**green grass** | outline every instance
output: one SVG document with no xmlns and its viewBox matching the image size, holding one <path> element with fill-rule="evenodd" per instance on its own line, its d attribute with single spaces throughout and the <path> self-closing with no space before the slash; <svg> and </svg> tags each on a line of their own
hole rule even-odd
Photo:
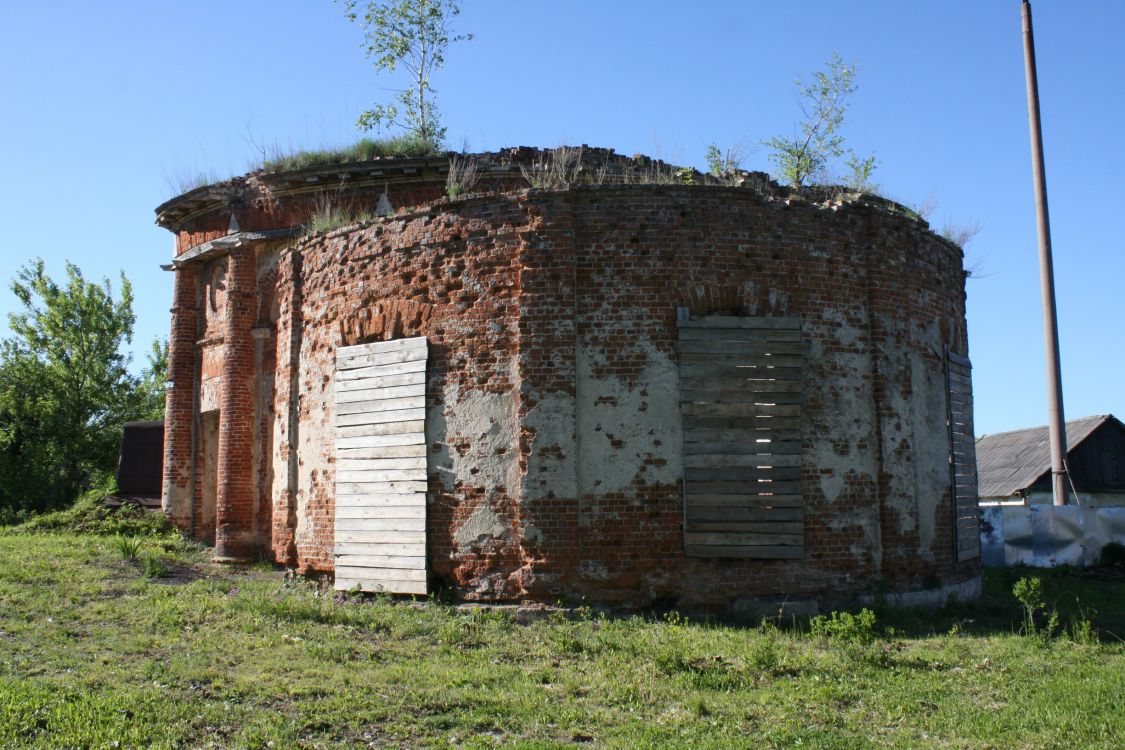
<svg viewBox="0 0 1125 750">
<path fill-rule="evenodd" d="M 437 151 L 433 144 L 410 136 L 401 136 L 383 139 L 374 139 L 364 138 L 349 146 L 334 149 L 300 150 L 290 153 L 282 153 L 276 150 L 254 167 L 270 172 L 290 171 L 307 167 L 362 161 L 383 157 L 420 157 L 434 155 Z"/>
<path fill-rule="evenodd" d="M 1064 636 L 1045 640 L 1018 635 L 1023 612 L 1010 594 L 1012 583 L 1028 571 L 1003 571 L 989 577 L 987 604 L 928 614 L 877 610 L 874 640 L 848 635 L 870 624 L 868 618 L 812 636 L 806 626 L 743 626 L 690 622 L 674 614 L 658 619 L 553 616 L 525 627 L 502 611 L 461 611 L 443 604 L 346 597 L 270 570 L 219 569 L 207 562 L 208 550 L 171 537 L 147 537 L 146 550 L 159 551 L 166 575 L 150 579 L 137 562 L 123 560 L 109 535 L 0 532 L 0 747 L 309 748 L 402 747 L 839 748 L 1056 748 L 1125 746 L 1120 700 L 1125 691 L 1125 645 L 1104 631 L 1125 623 L 1122 583 L 1064 571 L 1044 574 L 1046 599 L 1063 607 L 1077 594 L 1106 640 L 1079 644 Z"/>
</svg>

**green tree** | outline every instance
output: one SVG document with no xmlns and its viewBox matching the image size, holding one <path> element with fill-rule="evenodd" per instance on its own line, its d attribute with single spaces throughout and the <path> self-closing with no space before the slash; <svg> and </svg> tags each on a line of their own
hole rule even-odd
<svg viewBox="0 0 1125 750">
<path fill-rule="evenodd" d="M 471 39 L 471 35 L 453 35 L 449 23 L 460 11 L 454 0 L 368 0 L 361 11 L 357 10 L 360 0 L 345 0 L 345 16 L 363 28 L 365 53 L 377 70 L 392 73 L 400 66 L 409 73 L 410 86 L 398 92 L 393 103 L 376 106 L 360 115 L 356 125 L 363 130 L 389 126 L 402 128 L 412 137 L 439 150 L 444 140 L 446 128 L 442 126 L 434 99 L 435 91 L 430 83 L 433 73 L 443 66 L 446 48 L 453 42 Z"/>
<path fill-rule="evenodd" d="M 775 137 L 763 143 L 772 150 L 770 158 L 779 168 L 781 178 L 794 186 L 821 181 L 826 177 L 829 161 L 843 157 L 853 174 L 847 182 L 857 189 L 865 189 L 876 164 L 874 157 L 859 158 L 848 148 L 839 132 L 848 106 L 848 99 L 855 91 L 856 64 L 846 65 L 838 53 L 834 53 L 825 70 L 814 72 L 814 80 L 808 84 L 797 78 L 796 85 L 803 115 L 798 134 L 792 137 Z"/>
<path fill-rule="evenodd" d="M 24 308 L 8 317 L 12 334 L 0 346 L 0 506 L 21 510 L 40 511 L 60 507 L 75 499 L 82 490 L 114 470 L 123 421 L 141 416 L 146 404 L 152 404 L 138 389 L 138 379 L 128 372 L 129 357 L 121 352 L 124 345 L 131 342 L 134 322 L 132 286 L 122 273 L 119 294 L 116 298 L 108 278 L 99 284 L 87 281 L 77 266 L 67 263 L 65 286 L 55 282 L 45 273 L 43 260 L 36 260 L 21 268 L 10 287 Z M 154 383 L 159 362 L 152 362 Z"/>
</svg>

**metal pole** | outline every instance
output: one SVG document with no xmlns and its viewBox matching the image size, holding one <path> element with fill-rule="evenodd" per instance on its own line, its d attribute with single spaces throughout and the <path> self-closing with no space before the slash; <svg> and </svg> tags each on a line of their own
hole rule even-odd
<svg viewBox="0 0 1125 750">
<path fill-rule="evenodd" d="M 1054 283 L 1053 266 L 1038 94 L 1038 90 L 1030 0 L 1021 0 L 1021 10 L 1035 200 L 1036 206 L 1046 362 L 1053 499 L 1054 505 L 1067 505 L 1066 469 L 1065 460 L 1067 452 Z"/>
</svg>

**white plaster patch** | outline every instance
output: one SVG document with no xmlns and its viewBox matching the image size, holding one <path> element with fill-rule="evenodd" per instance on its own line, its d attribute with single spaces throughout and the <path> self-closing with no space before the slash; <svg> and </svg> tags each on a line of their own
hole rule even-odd
<svg viewBox="0 0 1125 750">
<path fill-rule="evenodd" d="M 580 493 L 597 496 L 626 489 L 639 477 L 647 484 L 678 483 L 682 475 L 682 427 L 679 399 L 679 373 L 676 365 L 669 356 L 661 352 L 646 337 L 636 340 L 635 348 L 646 353 L 648 362 L 633 383 L 614 376 L 594 376 L 595 365 L 604 359 L 602 352 L 585 345 L 579 347 L 577 372 L 579 456 L 578 481 Z"/>
<path fill-rule="evenodd" d="M 820 488 L 829 504 L 834 503 L 845 486 L 845 482 L 843 478 L 834 473 L 831 475 L 822 475 L 820 479 Z"/>
<path fill-rule="evenodd" d="M 524 426 L 532 433 L 524 489 L 525 499 L 532 501 L 551 497 L 574 498 L 577 492 L 575 460 L 574 407 L 574 398 L 565 393 L 557 392 L 542 396 L 533 408 L 525 415 Z"/>
<path fill-rule="evenodd" d="M 493 393 L 482 391 L 461 391 L 455 386 L 446 386 L 442 403 L 428 407 L 425 427 L 427 444 L 431 449 L 427 463 L 429 474 L 436 474 L 445 488 L 452 491 L 457 486 L 481 488 L 488 492 L 503 492 L 515 496 L 518 486 L 518 436 L 515 392 Z"/>
<path fill-rule="evenodd" d="M 493 509 L 488 503 L 481 503 L 469 517 L 454 533 L 454 540 L 459 546 L 464 547 L 475 544 L 481 544 L 504 535 L 508 528 L 504 521 Z"/>
</svg>

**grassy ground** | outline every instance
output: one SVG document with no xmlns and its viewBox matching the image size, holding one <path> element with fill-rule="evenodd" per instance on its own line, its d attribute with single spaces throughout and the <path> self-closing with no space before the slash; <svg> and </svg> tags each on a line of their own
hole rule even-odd
<svg viewBox="0 0 1125 750">
<path fill-rule="evenodd" d="M 650 619 L 551 618 L 528 625 L 517 625 L 506 612 L 466 611 L 439 604 L 346 599 L 269 569 L 221 570 L 208 565 L 204 551 L 169 536 L 149 538 L 141 552 L 167 569 L 164 577 L 148 577 L 140 560 L 124 560 L 113 536 L 0 532 L 0 747 L 84 748 L 121 747 L 322 748 L 367 747 L 603 747 L 1028 748 L 1125 747 L 1125 645 L 1125 585 L 1090 574 L 1051 572 L 1045 578 L 1048 600 L 1063 609 L 1063 622 L 1082 615 L 1074 596 L 1101 634 L 1100 642 L 1080 634 L 1038 638 L 1018 634 L 1022 612 L 1009 592 L 1020 571 L 989 575 L 984 604 L 936 613 L 880 612 L 874 631 L 857 622 L 838 624 L 832 636 L 812 636 L 807 626 L 771 627 L 689 623 L 674 615 Z"/>
</svg>

